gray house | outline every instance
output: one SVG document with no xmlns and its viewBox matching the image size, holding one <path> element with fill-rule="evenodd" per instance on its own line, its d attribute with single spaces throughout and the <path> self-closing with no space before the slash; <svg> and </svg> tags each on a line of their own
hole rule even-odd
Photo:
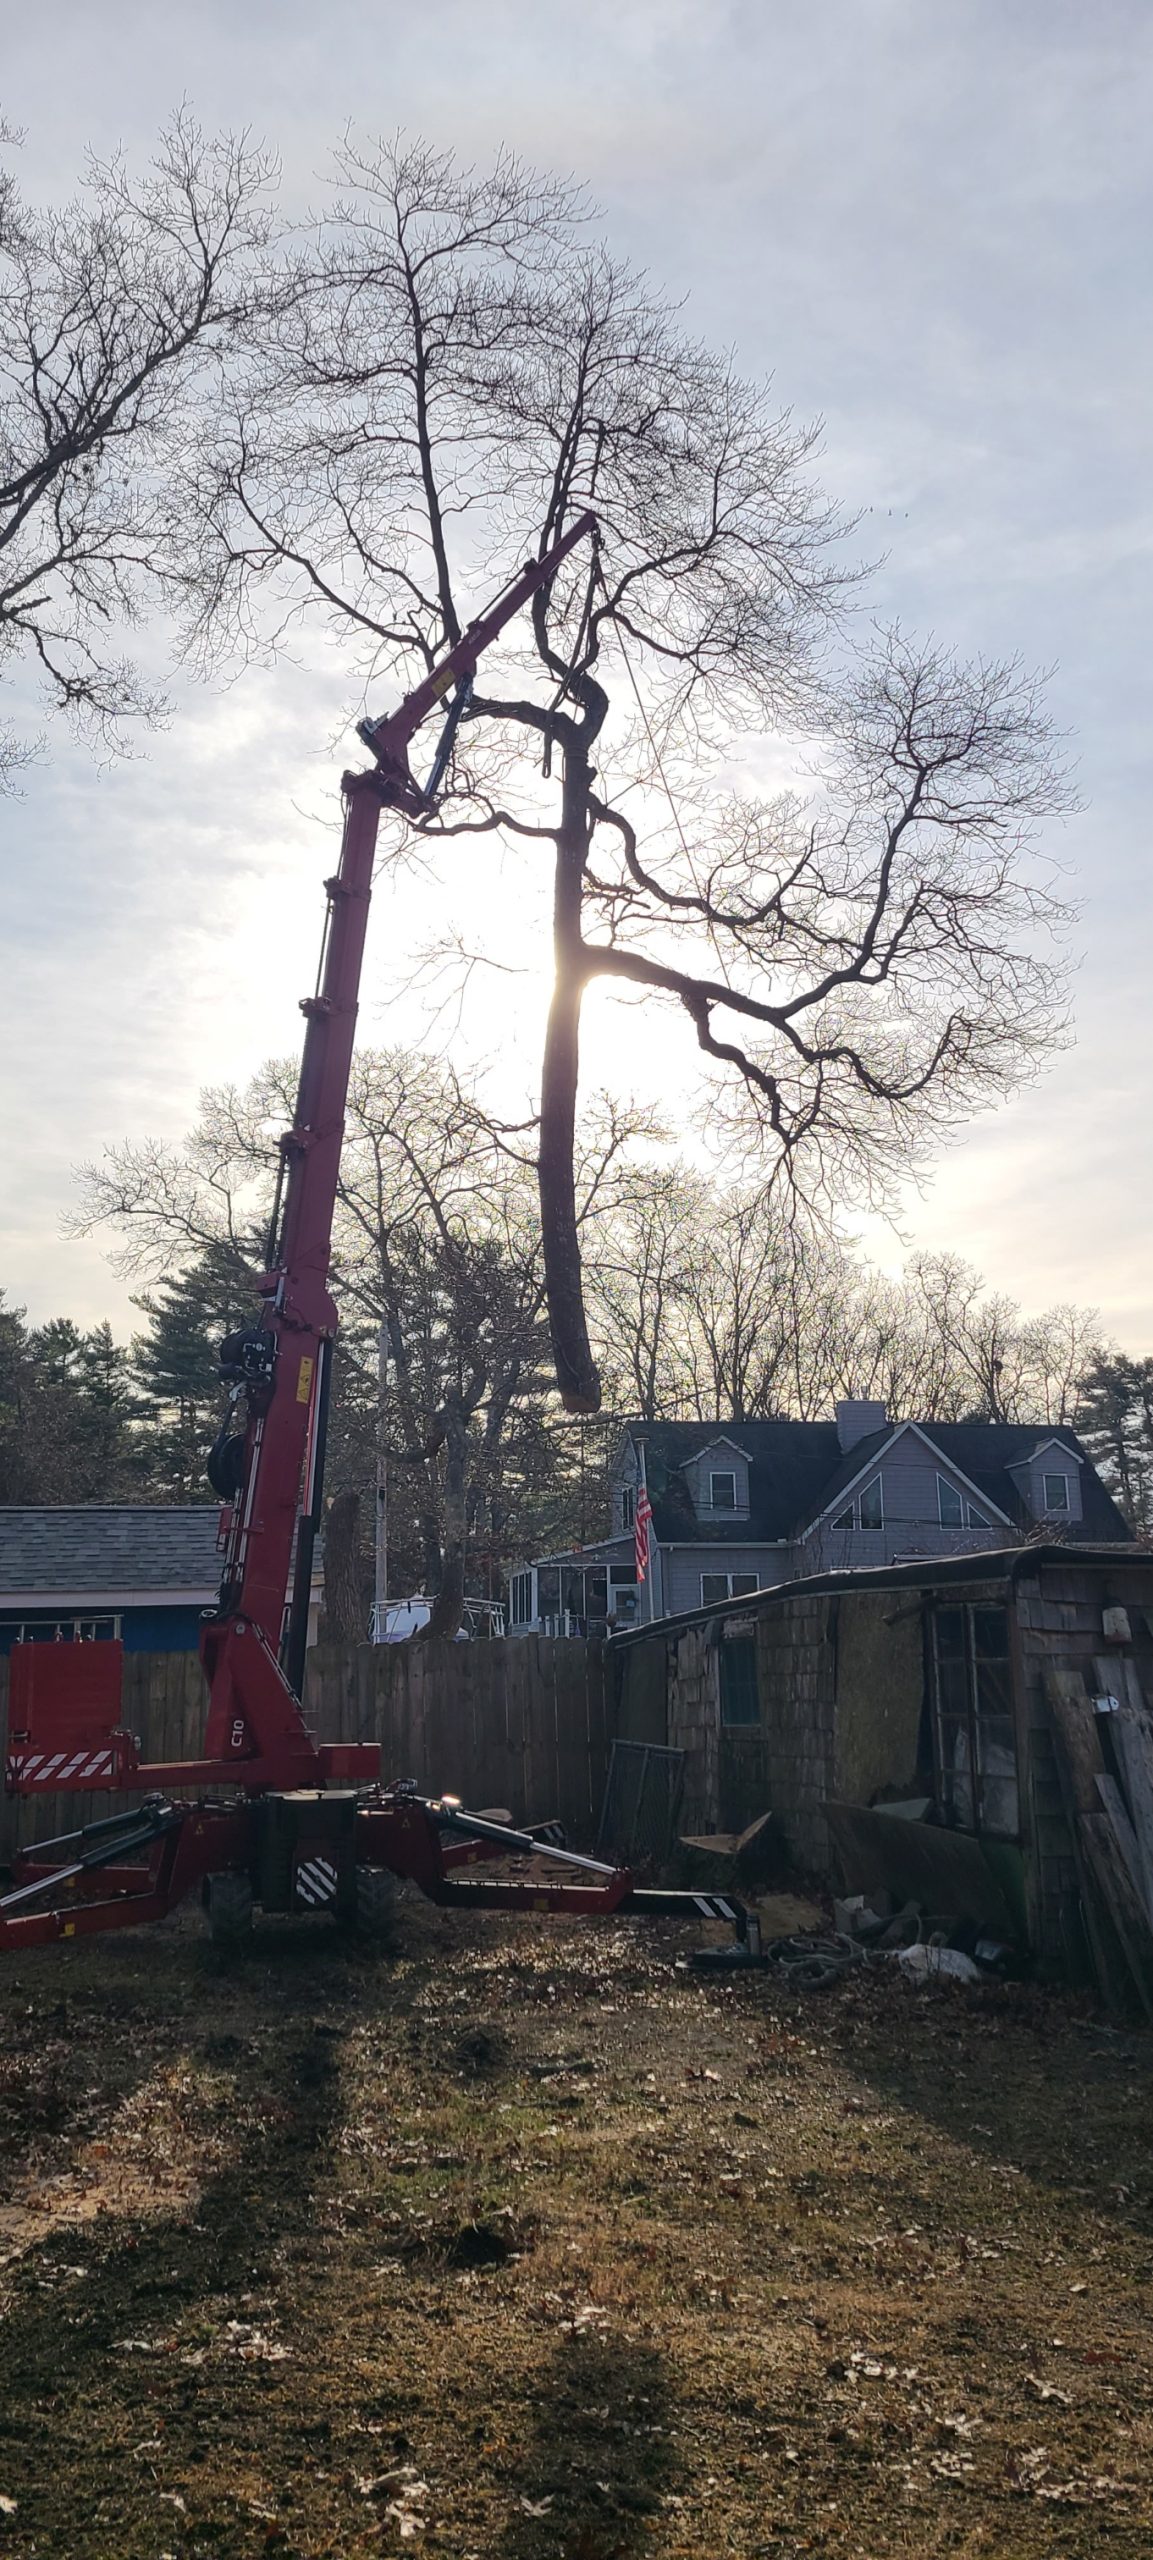
<svg viewBox="0 0 1153 2560">
<path fill-rule="evenodd" d="M 1116 1542 L 1132 1535 L 1076 1435 L 1063 1426 L 888 1421 L 884 1404 L 858 1400 L 839 1403 L 833 1422 L 629 1423 L 622 1432 L 610 1479 L 610 1533 L 596 1545 L 534 1560 L 511 1578 L 510 1632 L 591 1633 L 712 1606 L 798 1578 L 1005 1549 L 1046 1532 L 1068 1542 Z M 642 1444 L 652 1513 L 650 1573 L 642 1590 L 635 1575 L 634 1528 Z"/>
</svg>

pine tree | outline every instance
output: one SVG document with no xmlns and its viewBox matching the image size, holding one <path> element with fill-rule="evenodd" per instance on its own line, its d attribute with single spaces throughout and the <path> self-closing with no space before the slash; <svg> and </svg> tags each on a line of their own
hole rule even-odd
<svg viewBox="0 0 1153 2560">
<path fill-rule="evenodd" d="M 256 1311 L 251 1275 L 239 1256 L 222 1247 L 202 1255 L 188 1269 L 132 1301 L 147 1319 L 145 1330 L 133 1342 L 129 1359 L 137 1390 L 135 1413 L 147 1430 L 149 1491 L 154 1500 L 184 1502 L 210 1499 L 204 1463 L 224 1408 L 218 1359 L 219 1340 L 229 1331 L 253 1321 Z"/>
</svg>

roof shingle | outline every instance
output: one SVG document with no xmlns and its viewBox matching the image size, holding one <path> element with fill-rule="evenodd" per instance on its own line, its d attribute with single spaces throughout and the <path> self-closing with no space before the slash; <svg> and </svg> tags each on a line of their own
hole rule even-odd
<svg viewBox="0 0 1153 2560">
<path fill-rule="evenodd" d="M 120 1505 L 37 1508 L 0 1507 L 0 1605 L 6 1593 L 82 1594 L 99 1592 L 108 1599 L 118 1591 L 182 1591 L 194 1596 L 211 1595 L 220 1580 L 221 1562 L 217 1544 L 220 1515 L 219 1506 L 153 1507 Z"/>
</svg>

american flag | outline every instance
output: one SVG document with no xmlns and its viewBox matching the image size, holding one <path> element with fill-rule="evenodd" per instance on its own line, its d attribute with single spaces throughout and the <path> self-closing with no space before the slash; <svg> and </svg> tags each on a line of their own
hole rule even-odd
<svg viewBox="0 0 1153 2560">
<path fill-rule="evenodd" d="M 635 1510 L 635 1562 L 638 1583 L 644 1583 L 647 1577 L 650 1558 L 650 1540 L 649 1533 L 652 1514 L 647 1485 L 642 1479 L 637 1491 Z"/>
</svg>

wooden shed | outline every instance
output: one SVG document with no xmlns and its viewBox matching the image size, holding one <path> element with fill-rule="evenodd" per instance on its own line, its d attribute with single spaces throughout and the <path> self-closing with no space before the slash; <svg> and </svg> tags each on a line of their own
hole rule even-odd
<svg viewBox="0 0 1153 2560">
<path fill-rule="evenodd" d="M 685 1751 L 684 1831 L 734 1831 L 771 1809 L 793 1868 L 836 1885 L 864 1884 L 940 1873 L 943 1909 L 985 1896 L 990 1923 L 1011 1924 L 1047 1970 L 1073 1976 L 1090 1972 L 1099 1893 L 1087 1869 L 1100 1775 L 1109 1783 L 1114 1758 L 1106 1718 L 1121 1700 L 1147 1731 L 1153 1766 L 1153 1555 L 1136 1546 L 1041 1545 L 793 1581 L 728 1605 L 654 1623 L 614 1639 L 617 1734 Z"/>
</svg>

